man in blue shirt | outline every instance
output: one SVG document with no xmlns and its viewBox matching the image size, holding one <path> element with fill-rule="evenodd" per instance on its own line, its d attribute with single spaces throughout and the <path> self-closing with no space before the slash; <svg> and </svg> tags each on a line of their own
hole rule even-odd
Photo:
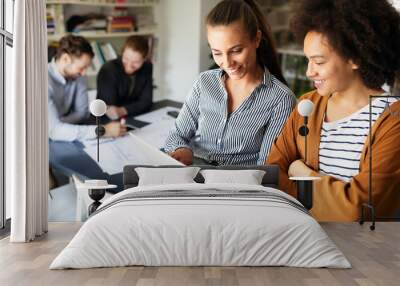
<svg viewBox="0 0 400 286">
<path fill-rule="evenodd" d="M 86 80 L 84 76 L 88 67 L 90 66 L 94 54 L 90 45 L 87 40 L 80 36 L 68 35 L 61 39 L 55 56 L 48 66 L 48 95 L 49 135 L 50 139 L 55 140 L 68 141 L 92 139 L 96 137 L 95 130 L 96 126 L 92 125 L 80 125 L 88 119 L 89 115 L 87 89 Z M 117 137 L 126 134 L 126 127 L 117 122 L 111 122 L 105 125 L 105 137 Z"/>
</svg>

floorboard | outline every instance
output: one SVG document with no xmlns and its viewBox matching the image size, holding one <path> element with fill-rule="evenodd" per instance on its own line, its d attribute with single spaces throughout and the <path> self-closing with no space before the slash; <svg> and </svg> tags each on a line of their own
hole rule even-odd
<svg viewBox="0 0 400 286">
<path fill-rule="evenodd" d="M 376 231 L 370 231 L 368 224 L 361 226 L 356 223 L 325 223 L 321 225 L 331 238 L 343 252 L 352 264 L 353 269 L 315 269 L 280 267 L 130 267 L 108 268 L 77 270 L 48 270 L 49 265 L 52 261 L 68 243 L 80 227 L 82 223 L 49 223 L 49 233 L 31 243 L 26 244 L 18 243 L 10 243 L 8 238 L 0 240 L 0 285 L 4 286 L 31 285 L 64 285 L 68 286 L 79 285 L 125 285 L 148 286 L 178 286 L 182 285 L 207 286 L 221 285 L 232 286 L 299 285 L 313 286 L 322 285 L 371 285 L 384 286 L 399 285 L 400 261 L 400 222 L 381 222 L 376 225 Z"/>
</svg>

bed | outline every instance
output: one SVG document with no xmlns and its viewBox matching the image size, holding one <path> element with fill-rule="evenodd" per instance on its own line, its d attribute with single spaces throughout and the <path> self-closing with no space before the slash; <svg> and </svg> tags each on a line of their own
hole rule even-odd
<svg viewBox="0 0 400 286">
<path fill-rule="evenodd" d="M 99 209 L 87 220 L 72 240 L 50 265 L 50 269 L 110 267 L 137 265 L 152 266 L 273 266 L 351 268 L 350 263 L 303 206 L 295 199 L 277 189 L 278 177 L 278 170 L 276 166 L 225 167 L 221 169 L 238 170 L 238 177 L 249 170 L 257 169 L 263 171 L 260 185 L 231 183 L 204 182 L 204 170 L 221 168 L 212 166 L 200 166 L 201 172 L 196 175 L 192 183 L 177 183 L 140 185 L 138 173 L 141 168 L 150 170 L 149 166 L 125 166 L 124 171 L 124 184 L 126 189 L 103 202 Z M 178 166 L 163 167 L 162 170 L 169 168 L 185 168 Z"/>
</svg>

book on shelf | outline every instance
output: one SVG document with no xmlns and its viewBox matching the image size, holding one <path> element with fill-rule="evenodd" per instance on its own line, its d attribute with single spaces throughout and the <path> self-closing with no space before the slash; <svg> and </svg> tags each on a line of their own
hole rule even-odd
<svg viewBox="0 0 400 286">
<path fill-rule="evenodd" d="M 106 42 L 108 43 L 103 43 L 100 45 L 103 56 L 105 60 L 105 61 L 109 61 L 117 58 L 118 56 L 114 48 L 111 44 L 111 43 Z"/>
<path fill-rule="evenodd" d="M 111 0 L 112 2 L 123 5 L 124 4 L 153 4 L 158 2 L 160 0 Z"/>
<path fill-rule="evenodd" d="M 117 17 L 127 16 L 129 15 L 129 11 L 127 7 L 114 7 L 111 12 L 110 16 Z"/>
<path fill-rule="evenodd" d="M 97 74 L 104 63 L 105 63 L 118 57 L 116 51 L 112 45 L 112 44 L 108 42 L 104 43 L 100 43 L 96 41 L 92 41 L 91 43 L 92 49 L 95 55 L 93 59 L 92 58 L 92 62 L 91 66 L 88 71 L 89 74 Z"/>
<path fill-rule="evenodd" d="M 87 73 L 91 75 L 96 75 L 104 64 L 109 61 L 116 59 L 119 55 L 113 45 L 109 42 L 105 42 L 91 41 L 90 43 L 93 51 L 95 55 L 92 61 L 92 63 Z M 156 56 L 157 39 L 153 37 L 148 37 L 149 51 L 148 60 L 154 63 L 156 60 L 155 56 Z"/>
<path fill-rule="evenodd" d="M 46 14 L 47 28 L 47 32 L 50 34 L 54 34 L 55 32 L 55 21 L 56 23 L 55 16 L 55 11 L 54 7 L 46 7 Z"/>
<path fill-rule="evenodd" d="M 125 4 L 130 5 L 137 4 L 141 5 L 146 4 L 153 4 L 158 3 L 159 0 L 80 0 L 76 2 L 96 3 L 115 4 L 123 6 Z M 61 4 L 65 4 L 66 2 L 66 0 L 51 0 L 52 3 L 56 3 L 58 2 Z"/>
<path fill-rule="evenodd" d="M 108 33 L 119 32 L 129 32 L 134 31 L 135 27 L 134 22 L 134 20 L 132 16 L 109 16 L 108 19 L 107 31 Z"/>
<path fill-rule="evenodd" d="M 83 32 L 96 34 L 101 33 L 127 33 L 140 30 L 139 29 L 153 28 L 156 26 L 153 13 L 150 13 L 140 9 L 134 11 L 126 6 L 116 6 L 101 12 L 81 14 L 78 11 L 71 15 L 68 11 L 77 11 L 66 8 L 61 4 L 47 4 L 47 9 L 46 13 L 48 34 L 63 35 L 66 31 L 75 33 L 79 33 Z M 148 1 L 130 1 L 126 0 L 126 3 L 145 3 Z M 64 12 L 68 15 L 68 19 L 64 20 Z M 88 0 L 86 1 L 97 2 L 100 0 L 92 1 Z"/>
<path fill-rule="evenodd" d="M 65 32 L 64 22 L 63 7 L 62 5 L 47 5 L 46 8 L 46 12 L 47 30 L 48 34 L 60 34 Z"/>
<path fill-rule="evenodd" d="M 85 20 L 81 23 L 76 25 L 72 28 L 72 32 L 78 33 L 81 32 L 106 32 L 107 28 L 107 19 L 103 16 L 104 17 L 95 18 L 91 18 L 88 15 L 86 20 Z"/>
</svg>

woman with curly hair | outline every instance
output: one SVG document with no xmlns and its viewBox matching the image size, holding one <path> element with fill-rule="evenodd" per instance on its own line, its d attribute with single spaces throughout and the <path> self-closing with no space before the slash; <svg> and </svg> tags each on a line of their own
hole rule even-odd
<svg viewBox="0 0 400 286">
<path fill-rule="evenodd" d="M 359 219 L 362 203 L 368 202 L 369 154 L 369 95 L 389 95 L 381 88 L 385 83 L 393 87 L 400 65 L 400 15 L 386 0 L 302 0 L 291 23 L 294 34 L 304 45 L 304 52 L 309 61 L 307 75 L 314 83 L 316 90 L 306 94 L 301 98 L 311 100 L 314 104 L 314 111 L 309 117 L 308 154 L 306 163 L 304 139 L 298 131 L 305 121 L 296 111 L 292 113 L 281 134 L 274 143 L 267 164 L 278 164 L 280 168 L 280 188 L 296 197 L 296 186 L 288 177 L 293 176 L 320 176 L 321 180 L 314 182 L 314 203 L 311 213 L 316 219 L 324 221 L 353 221 Z M 372 200 L 378 217 L 392 216 L 400 211 L 400 115 L 400 103 L 397 98 L 372 98 L 372 154 Z"/>
</svg>

